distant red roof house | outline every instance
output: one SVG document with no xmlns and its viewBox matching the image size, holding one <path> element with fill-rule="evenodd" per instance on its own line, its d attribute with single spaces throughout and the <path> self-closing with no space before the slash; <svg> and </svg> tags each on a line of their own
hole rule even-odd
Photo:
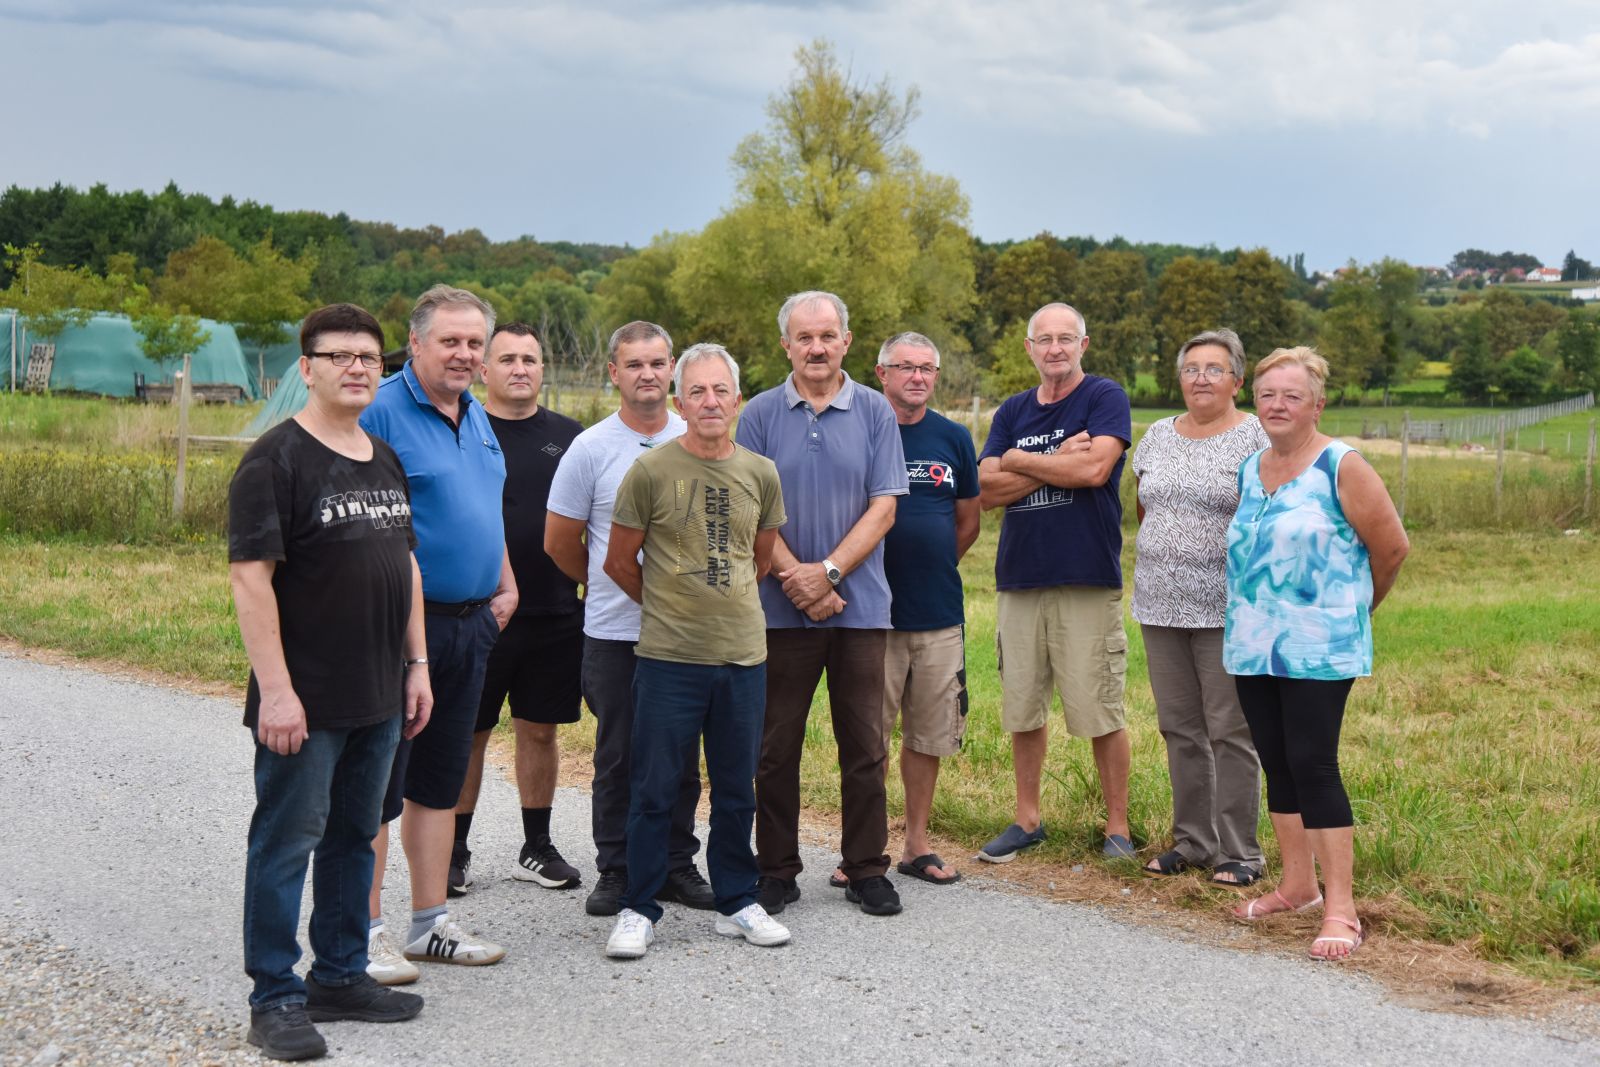
<svg viewBox="0 0 1600 1067">
<path fill-rule="evenodd" d="M 1558 269 L 1550 267 L 1541 267 L 1527 273 L 1528 280 L 1538 282 L 1560 282 L 1562 272 Z"/>
</svg>

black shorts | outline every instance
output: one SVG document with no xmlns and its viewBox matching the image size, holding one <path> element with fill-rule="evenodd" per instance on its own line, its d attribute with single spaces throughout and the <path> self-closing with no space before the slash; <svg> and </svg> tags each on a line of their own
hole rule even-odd
<svg viewBox="0 0 1600 1067">
<path fill-rule="evenodd" d="M 433 810 L 454 809 L 464 783 L 472 746 L 474 716 L 480 701 L 485 666 L 500 629 L 487 604 L 465 618 L 429 614 L 426 619 L 427 654 L 435 706 L 428 724 L 413 740 L 402 739 L 397 747 L 389 785 L 383 804 L 382 820 L 385 824 L 400 816 L 405 799 Z"/>
<path fill-rule="evenodd" d="M 512 718 L 534 723 L 557 724 L 577 722 L 581 716 L 581 668 L 583 652 L 582 613 L 557 616 L 514 616 L 497 641 L 487 665 L 475 729 L 479 733 L 493 728 L 499 721 L 503 706 L 509 697 Z"/>
</svg>

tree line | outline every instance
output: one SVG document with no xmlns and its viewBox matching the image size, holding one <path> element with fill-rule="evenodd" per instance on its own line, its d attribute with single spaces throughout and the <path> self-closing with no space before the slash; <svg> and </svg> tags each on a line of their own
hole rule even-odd
<svg viewBox="0 0 1600 1067">
<path fill-rule="evenodd" d="M 787 370 L 773 315 L 786 294 L 808 288 L 832 289 L 848 300 L 855 341 L 846 369 L 867 381 L 879 342 L 893 333 L 912 328 L 935 339 L 944 355 L 941 388 L 948 402 L 974 394 L 999 397 L 1036 380 L 1022 345 L 1029 312 L 1045 302 L 1065 298 L 1084 313 L 1092 340 L 1085 367 L 1124 383 L 1143 401 L 1170 401 L 1178 395 L 1172 358 L 1183 339 L 1222 324 L 1238 331 L 1253 362 L 1280 345 L 1315 343 L 1331 361 L 1334 390 L 1393 390 L 1429 362 L 1450 363 L 1449 389 L 1467 401 L 1530 400 L 1554 390 L 1600 386 L 1600 330 L 1592 313 L 1500 288 L 1425 296 L 1423 274 L 1398 260 L 1350 265 L 1328 277 L 1307 275 L 1303 255 L 1041 234 L 1019 241 L 986 242 L 971 234 L 968 200 L 954 179 L 927 171 L 908 139 L 920 109 L 918 91 L 853 76 L 825 40 L 799 48 L 792 79 L 768 100 L 766 128 L 747 137 L 734 152 L 735 194 L 729 208 L 697 232 L 661 234 L 643 248 L 535 240 L 490 241 L 482 232 L 415 229 L 183 192 L 173 183 L 158 193 L 10 187 L 0 197 L 1 305 L 22 308 L 37 332 L 69 322 L 67 307 L 128 311 L 156 346 L 181 349 L 195 315 L 236 323 L 245 343 L 264 346 L 291 336 L 286 325 L 321 303 L 348 300 L 372 309 L 398 348 L 415 294 L 443 280 L 488 298 L 502 318 L 527 320 L 540 329 L 556 370 L 594 374 L 610 330 L 634 317 L 658 321 L 682 341 L 718 339 L 741 359 L 749 392 L 775 384 Z M 1532 256 L 1467 249 L 1451 260 L 1458 266 L 1538 266 Z"/>
</svg>

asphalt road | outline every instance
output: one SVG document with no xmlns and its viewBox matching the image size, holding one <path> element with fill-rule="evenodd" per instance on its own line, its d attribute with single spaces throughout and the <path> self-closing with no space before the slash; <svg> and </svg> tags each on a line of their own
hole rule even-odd
<svg viewBox="0 0 1600 1067">
<path fill-rule="evenodd" d="M 506 944 L 509 957 L 492 968 L 428 967 L 414 989 L 428 997 L 424 1015 L 403 1025 L 334 1024 L 323 1027 L 338 1061 L 352 1063 L 843 1063 L 864 1059 L 934 1064 L 978 1061 L 1106 1064 L 1162 1062 L 1309 1064 L 1522 1063 L 1592 1065 L 1600 1061 L 1600 1041 L 1515 1022 L 1418 1011 L 1390 1001 L 1381 986 L 1335 966 L 1189 942 L 1082 907 L 1039 900 L 975 877 L 946 888 L 898 879 L 907 910 L 897 918 L 866 917 L 823 884 L 832 857 L 809 851 L 802 898 L 781 916 L 795 935 L 789 946 L 767 950 L 715 936 L 709 915 L 669 905 L 655 945 L 641 962 L 610 961 L 602 953 L 612 921 L 583 914 L 581 890 L 556 893 L 508 878 L 521 832 L 512 785 L 491 774 L 474 826 L 477 888 L 453 907 L 456 918 Z M 0 655 L 0 914 L 9 928 L 47 929 L 56 943 L 166 1002 L 245 1022 L 248 987 L 240 957 L 240 905 L 245 833 L 251 808 L 250 742 L 234 702 Z M 592 881 L 586 793 L 564 788 L 556 801 L 555 838 Z M 404 925 L 405 876 L 391 866 L 390 925 Z M 28 1062 L 30 1050 L 7 1042 L 0 1007 L 0 1062 Z"/>
</svg>

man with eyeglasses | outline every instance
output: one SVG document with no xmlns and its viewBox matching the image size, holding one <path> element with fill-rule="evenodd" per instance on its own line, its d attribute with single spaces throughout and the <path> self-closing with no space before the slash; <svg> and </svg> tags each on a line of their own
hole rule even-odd
<svg viewBox="0 0 1600 1067">
<path fill-rule="evenodd" d="M 437 284 L 419 297 L 410 316 L 409 361 L 378 388 L 375 401 L 361 416 L 362 427 L 386 441 L 400 457 L 411 489 L 426 626 L 426 657 L 436 702 L 429 728 L 397 748 L 383 811 L 383 826 L 373 844 L 377 860 L 370 893 L 369 973 L 382 984 L 403 984 L 420 975 L 412 961 L 473 965 L 495 964 L 505 949 L 465 931 L 451 919 L 447 903 L 448 873 L 454 836 L 454 812 L 467 772 L 487 659 L 500 632 L 517 608 L 518 594 L 505 543 L 501 501 L 506 472 L 503 455 L 483 408 L 468 390 L 481 367 L 494 319 L 493 308 L 472 292 Z M 410 870 L 412 914 L 402 953 L 396 953 L 384 933 L 381 896 L 390 822 L 401 815 L 401 839 Z"/>
<path fill-rule="evenodd" d="M 253 984 L 248 1041 L 276 1060 L 314 1058 L 327 1050 L 313 1022 L 346 1019 L 391 1022 L 413 1018 L 423 1007 L 422 997 L 384 988 L 367 975 L 368 916 L 365 900 L 375 864 L 372 846 L 396 744 L 427 726 L 432 703 L 408 488 L 401 462 L 384 442 L 364 432 L 357 421 L 379 387 L 384 334 L 373 316 L 355 305 L 339 304 L 312 311 L 302 326 L 299 372 L 308 390 L 303 410 L 262 435 L 244 455 L 230 485 L 228 535 L 230 578 L 242 637 L 251 668 L 243 721 L 255 737 L 254 775 L 256 804 L 248 835 L 244 915 L 244 964 Z M 308 859 L 315 854 L 309 939 L 316 958 L 303 981 L 293 970 L 301 950 L 296 937 Z"/>
<path fill-rule="evenodd" d="M 908 492 L 904 457 L 892 410 L 881 394 L 852 380 L 841 368 L 852 339 L 845 302 L 831 292 L 809 291 L 789 296 L 777 314 L 781 342 L 794 369 L 782 384 L 751 399 L 738 423 L 736 443 L 772 460 L 778 469 L 788 517 L 774 546 L 772 572 L 760 584 L 769 653 L 762 752 L 758 768 L 756 832 L 761 879 L 758 901 L 772 915 L 799 899 L 800 762 L 813 695 L 825 671 L 841 776 L 841 872 L 848 881 L 846 899 L 870 915 L 898 915 L 903 905 L 887 873 L 886 750 L 882 727 L 884 660 L 891 620 L 889 587 L 884 574 L 883 538 L 894 522 L 897 500 Z"/>
<path fill-rule="evenodd" d="M 486 392 L 485 410 L 505 456 L 507 475 L 503 503 L 507 545 L 519 594 L 517 611 L 497 640 L 486 669 L 466 782 L 455 810 L 455 837 L 449 873 L 449 895 L 462 896 L 472 884 L 468 838 L 481 786 L 488 741 L 509 700 L 515 743 L 514 767 L 525 841 L 510 872 L 513 879 L 552 889 L 569 889 L 580 885 L 580 873 L 566 861 L 552 841 L 550 822 L 559 766 L 558 724 L 577 722 L 581 715 L 580 668 L 583 644 L 583 607 L 575 581 L 561 572 L 543 549 L 550 485 L 561 459 L 583 427 L 575 420 L 538 404 L 544 373 L 544 353 L 532 326 L 522 322 L 496 324 L 482 371 Z"/>
<path fill-rule="evenodd" d="M 1009 398 L 997 409 L 978 467 L 983 508 L 1006 508 L 996 558 L 997 648 L 1003 691 L 1002 724 L 1012 735 L 1016 792 L 1016 820 L 980 850 L 978 859 L 1003 863 L 1045 839 L 1040 794 L 1052 691 L 1059 690 L 1070 735 L 1090 738 L 1107 813 L 1102 853 L 1113 858 L 1132 858 L 1126 810 L 1130 759 L 1123 704 L 1127 643 L 1122 616 L 1120 475 L 1131 436 L 1131 410 L 1126 392 L 1114 381 L 1085 373 L 1081 363 L 1089 342 L 1083 317 L 1069 305 L 1051 302 L 1030 317 L 1025 347 L 1040 376 L 1040 385 Z"/>
<path fill-rule="evenodd" d="M 887 645 L 883 707 L 884 738 L 887 746 L 898 717 L 901 724 L 900 771 L 905 793 L 905 837 L 898 872 L 936 885 L 959 880 L 954 868 L 933 852 L 926 835 L 941 758 L 959 752 L 964 737 L 968 707 L 964 650 L 964 596 L 958 562 L 980 534 L 977 461 L 970 431 L 928 407 L 941 358 L 935 344 L 921 333 L 905 332 L 888 339 L 880 349 L 876 373 L 898 423 L 910 490 L 900 502 L 894 524 L 884 540 L 884 570 L 893 597 Z"/>
</svg>

